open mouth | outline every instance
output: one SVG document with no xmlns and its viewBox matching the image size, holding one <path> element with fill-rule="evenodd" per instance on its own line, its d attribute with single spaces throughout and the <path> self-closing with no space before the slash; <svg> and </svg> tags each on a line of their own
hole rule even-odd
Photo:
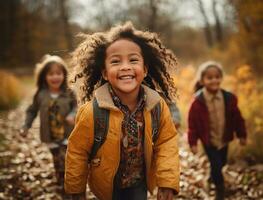
<svg viewBox="0 0 263 200">
<path fill-rule="evenodd" d="M 119 76 L 118 79 L 123 80 L 129 80 L 134 78 L 136 76 L 130 75 L 122 75 L 124 76 Z"/>
</svg>

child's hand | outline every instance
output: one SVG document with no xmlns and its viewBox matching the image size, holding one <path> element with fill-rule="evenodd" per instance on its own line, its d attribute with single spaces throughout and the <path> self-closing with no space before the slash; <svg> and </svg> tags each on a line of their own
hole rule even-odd
<svg viewBox="0 0 263 200">
<path fill-rule="evenodd" d="M 246 145 L 246 139 L 244 138 L 240 138 L 239 142 L 241 143 L 239 144 L 243 146 Z"/>
<path fill-rule="evenodd" d="M 164 188 L 160 187 L 159 189 L 158 187 L 157 200 L 173 200 L 173 195 L 174 197 L 173 190 L 169 188 Z"/>
<path fill-rule="evenodd" d="M 86 198 L 85 193 L 80 193 L 78 194 L 72 194 L 71 197 L 72 200 L 86 200 Z"/>
<path fill-rule="evenodd" d="M 21 128 L 19 131 L 19 132 L 22 137 L 26 137 L 28 133 L 28 128 Z"/>
<path fill-rule="evenodd" d="M 196 145 L 189 147 L 191 148 L 191 152 L 194 154 L 195 154 L 199 151 L 198 150 Z"/>
<path fill-rule="evenodd" d="M 67 120 L 68 124 L 73 125 L 75 124 L 75 117 L 71 116 L 73 115 L 69 115 L 66 117 L 66 122 Z"/>
</svg>

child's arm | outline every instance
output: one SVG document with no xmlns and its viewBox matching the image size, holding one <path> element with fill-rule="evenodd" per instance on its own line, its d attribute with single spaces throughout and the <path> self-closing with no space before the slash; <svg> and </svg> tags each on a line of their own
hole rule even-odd
<svg viewBox="0 0 263 200">
<path fill-rule="evenodd" d="M 177 137 L 177 133 L 170 114 L 169 109 L 164 100 L 161 100 L 161 107 L 162 109 L 160 122 L 159 133 L 158 138 L 154 146 L 154 150 L 155 154 L 154 156 L 156 159 L 156 173 L 157 187 L 168 190 L 170 189 L 170 192 L 177 193 L 179 192 L 179 161 L 178 150 Z"/>
<path fill-rule="evenodd" d="M 36 118 L 39 108 L 39 104 L 38 95 L 36 95 L 33 99 L 33 101 L 31 105 L 27 108 L 26 113 L 26 118 L 23 126 L 22 127 L 21 131 L 20 129 L 20 133 L 24 138 L 27 135 L 28 131 L 28 129 L 30 129 L 35 118 Z"/>
<path fill-rule="evenodd" d="M 233 96 L 233 104 L 232 104 L 234 116 L 235 124 L 235 129 L 237 136 L 240 140 L 240 144 L 243 145 L 247 144 L 246 143 L 246 139 L 247 135 L 245 124 L 244 118 L 243 118 L 239 108 L 238 107 L 238 101 L 236 96 Z"/>
<path fill-rule="evenodd" d="M 93 123 L 92 114 L 88 111 L 91 110 L 90 103 L 89 105 L 85 105 L 80 108 L 77 114 L 75 127 L 70 135 L 68 142 L 65 165 L 65 189 L 67 193 L 74 194 L 81 194 L 85 193 L 88 174 L 89 173 L 88 168 L 88 153 L 92 147 L 93 141 Z"/>
<path fill-rule="evenodd" d="M 71 109 L 70 113 L 66 116 L 66 120 L 70 125 L 74 125 L 75 123 L 75 119 L 77 108 L 77 101 L 75 96 L 73 92 L 70 93 L 71 100 L 70 105 Z"/>
</svg>

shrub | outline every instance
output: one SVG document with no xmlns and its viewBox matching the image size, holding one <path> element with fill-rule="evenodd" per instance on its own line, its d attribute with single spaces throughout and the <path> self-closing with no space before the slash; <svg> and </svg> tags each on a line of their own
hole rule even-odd
<svg viewBox="0 0 263 200">
<path fill-rule="evenodd" d="M 263 117 L 262 106 L 263 99 L 262 88 L 260 88 L 259 80 L 257 80 L 255 75 L 251 67 L 252 66 L 244 65 L 239 67 L 236 71 L 235 76 L 237 81 L 236 89 L 235 93 L 237 94 L 239 102 L 239 106 L 246 121 L 247 130 L 248 132 L 248 136 L 247 145 L 240 151 L 240 155 L 251 161 L 263 162 L 263 148 L 261 148 L 263 145 Z"/>
<path fill-rule="evenodd" d="M 21 89 L 21 84 L 19 80 L 13 75 L 3 70 L 0 70 L 0 110 L 4 110 L 9 109 L 14 107 L 18 104 L 20 100 L 22 95 Z"/>
</svg>

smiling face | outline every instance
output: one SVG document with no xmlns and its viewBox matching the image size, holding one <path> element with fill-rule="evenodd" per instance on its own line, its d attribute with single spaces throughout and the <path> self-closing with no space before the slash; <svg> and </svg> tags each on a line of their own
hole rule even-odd
<svg viewBox="0 0 263 200">
<path fill-rule="evenodd" d="M 201 84 L 206 88 L 208 92 L 212 93 L 216 93 L 220 88 L 220 85 L 222 81 L 222 72 L 217 67 L 211 66 L 206 69 L 203 75 L 201 80 Z"/>
<path fill-rule="evenodd" d="M 129 40 L 125 39 L 119 39 L 111 44 L 106 50 L 105 68 L 103 71 L 103 78 L 108 81 L 111 85 L 114 91 L 119 97 L 127 94 L 131 94 L 138 95 L 141 84 L 146 74 L 146 68 L 144 65 L 144 60 L 141 51 L 140 47 L 135 43 Z"/>
<path fill-rule="evenodd" d="M 55 92 L 59 91 L 62 84 L 64 80 L 64 74 L 62 66 L 59 65 L 55 63 L 51 65 L 46 75 L 46 80 L 49 90 Z"/>
</svg>

